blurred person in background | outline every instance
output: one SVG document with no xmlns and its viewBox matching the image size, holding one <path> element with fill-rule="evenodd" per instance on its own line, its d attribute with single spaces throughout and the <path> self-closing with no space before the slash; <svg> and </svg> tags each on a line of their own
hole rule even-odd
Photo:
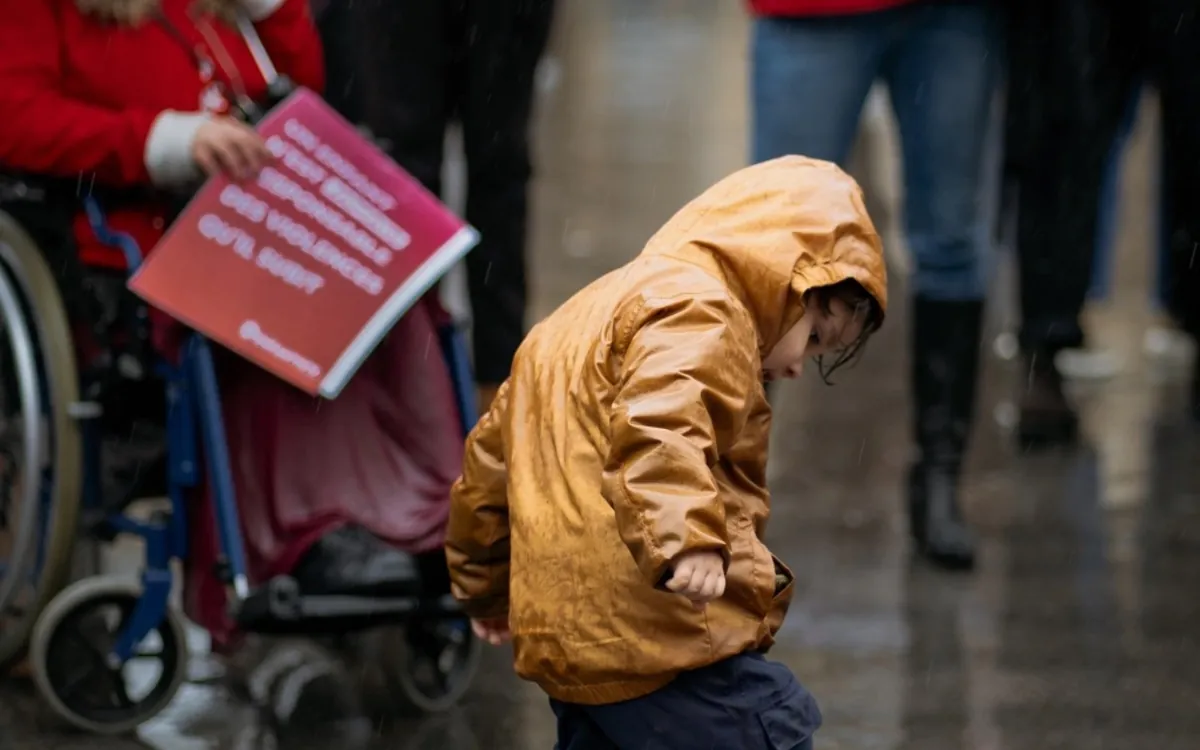
<svg viewBox="0 0 1200 750">
<path fill-rule="evenodd" d="M 1147 75 L 1159 88 L 1163 113 L 1164 163 L 1163 214 L 1170 257 L 1164 285 L 1168 309 L 1189 336 L 1200 337 L 1200 269 L 1194 259 L 1200 236 L 1200 18 L 1192 0 L 1150 0 L 1138 5 L 1085 0 L 1013 0 L 1006 4 L 1009 15 L 1009 96 L 1006 135 L 1005 175 L 1016 204 L 1022 323 L 1020 339 L 1027 370 L 1020 406 L 1019 440 L 1025 448 L 1067 442 L 1078 436 L 1078 415 L 1065 394 L 1055 358 L 1062 349 L 1081 347 L 1084 339 L 1080 318 L 1092 280 L 1098 226 L 1096 210 L 1113 143 L 1132 92 Z M 1192 375 L 1192 411 L 1200 417 L 1200 370 Z"/>
<path fill-rule="evenodd" d="M 529 134 L 534 94 L 534 76 L 552 27 L 553 0 L 313 0 L 321 9 L 320 25 L 327 52 L 330 102 L 351 120 L 365 126 L 394 159 L 435 194 L 441 194 L 446 131 L 453 121 L 461 124 L 467 171 L 466 220 L 481 232 L 481 243 L 467 257 L 468 286 L 472 313 L 473 358 L 481 412 L 486 412 L 500 384 L 508 377 L 514 355 L 524 335 L 527 300 L 526 251 L 529 184 L 532 172 Z"/>
<path fill-rule="evenodd" d="M 1120 265 L 1119 248 L 1126 176 L 1129 153 L 1135 149 L 1135 135 L 1147 102 L 1153 101 L 1157 110 L 1157 95 L 1151 96 L 1152 80 L 1136 84 L 1123 111 L 1118 131 L 1109 152 L 1100 189 L 1093 268 L 1083 316 L 1084 344 L 1082 348 L 1068 348 L 1055 357 L 1055 366 L 1066 380 L 1103 380 L 1119 375 L 1125 364 L 1116 351 L 1105 346 L 1103 339 L 1093 336 L 1090 330 L 1097 311 L 1102 311 L 1112 303 L 1116 286 L 1114 275 Z M 1143 337 L 1143 352 L 1149 359 L 1163 361 L 1177 360 L 1191 350 L 1192 342 L 1177 326 L 1169 312 L 1168 286 L 1172 253 L 1165 207 L 1170 201 L 1165 169 L 1161 119 L 1156 119 L 1154 133 L 1157 142 L 1152 155 L 1151 178 L 1154 182 L 1155 203 L 1152 208 L 1151 234 L 1145 246 L 1139 248 L 1148 269 L 1151 283 L 1146 302 L 1151 319 Z M 1006 227 L 1007 215 L 1002 218 L 1002 232 Z M 1008 211 L 1014 209 L 1009 200 Z"/>
<path fill-rule="evenodd" d="M 1113 298 L 1114 274 L 1118 265 L 1118 247 L 1125 161 L 1150 87 L 1147 83 L 1139 83 L 1133 90 L 1124 109 L 1118 131 L 1110 150 L 1100 190 L 1093 269 L 1086 307 L 1103 307 Z M 1169 201 L 1165 183 L 1164 150 L 1160 141 L 1154 152 L 1155 163 L 1153 169 L 1158 201 L 1154 207 L 1153 235 L 1146 248 L 1145 259 L 1150 268 L 1152 284 L 1146 303 L 1155 320 L 1145 333 L 1143 347 L 1147 356 L 1162 357 L 1177 351 L 1183 335 L 1176 332 L 1173 321 L 1163 321 L 1169 306 L 1166 290 L 1171 251 L 1163 205 Z M 1081 349 L 1070 349 L 1056 357 L 1055 365 L 1066 379 L 1106 379 L 1120 373 L 1122 363 L 1116 353 L 1097 344 L 1085 331 L 1085 346 Z M 1161 121 L 1155 131 L 1161 139 Z"/>
<path fill-rule="evenodd" d="M 752 39 L 753 160 L 759 162 L 792 152 L 846 164 L 867 94 L 878 78 L 886 82 L 898 122 L 904 163 L 905 229 L 916 267 L 913 277 L 912 377 L 918 457 L 911 467 L 908 484 L 910 531 L 919 553 L 937 565 L 955 570 L 973 567 L 976 543 L 962 516 L 958 499 L 959 477 L 973 420 L 989 251 L 987 212 L 982 196 L 987 136 L 999 66 L 1000 38 L 996 9 L 987 0 L 748 0 L 755 17 Z"/>
</svg>

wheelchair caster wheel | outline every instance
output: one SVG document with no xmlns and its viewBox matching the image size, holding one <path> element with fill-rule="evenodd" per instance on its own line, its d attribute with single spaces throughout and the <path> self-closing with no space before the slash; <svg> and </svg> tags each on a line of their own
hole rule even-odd
<svg viewBox="0 0 1200 750">
<path fill-rule="evenodd" d="M 130 619 L 142 591 L 138 582 L 120 577 L 95 577 L 77 581 L 54 599 L 38 619 L 30 645 L 30 661 L 36 686 L 46 702 L 56 714 L 79 729 L 104 736 L 128 733 L 164 709 L 187 677 L 187 642 L 182 618 L 169 607 L 164 619 L 136 646 L 132 658 L 117 666 L 108 661 L 111 648 Z"/>
<path fill-rule="evenodd" d="M 452 708 L 468 691 L 478 670 L 482 654 L 482 644 L 472 632 L 467 620 L 435 620 L 412 623 L 405 627 L 403 635 L 395 638 L 386 650 L 385 677 L 397 711 L 411 715 L 424 715 L 444 712 Z"/>
</svg>

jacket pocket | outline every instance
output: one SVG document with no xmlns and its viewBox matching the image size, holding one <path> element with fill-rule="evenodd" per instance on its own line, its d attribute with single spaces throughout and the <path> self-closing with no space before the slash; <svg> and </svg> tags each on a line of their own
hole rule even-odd
<svg viewBox="0 0 1200 750">
<path fill-rule="evenodd" d="M 773 619 L 781 609 L 786 610 L 786 605 L 790 601 L 794 584 L 794 576 L 791 570 L 772 554 L 757 536 L 752 523 L 749 519 L 739 519 L 736 526 L 736 535 L 731 546 L 735 560 L 745 559 L 748 570 L 743 576 L 748 576 L 748 581 L 744 578 L 738 582 L 750 583 L 753 598 L 749 601 L 757 616 L 769 620 Z"/>
<path fill-rule="evenodd" d="M 791 569 L 787 566 L 778 558 L 772 554 L 771 558 L 774 574 L 774 587 L 773 600 L 777 602 L 780 598 L 785 596 L 790 599 L 791 594 L 794 590 L 795 580 L 795 576 Z"/>
<path fill-rule="evenodd" d="M 758 539 L 749 520 L 739 526 L 739 538 L 737 543 L 745 550 L 743 554 L 748 558 L 748 575 L 753 597 L 751 601 L 754 613 L 759 618 L 766 618 L 774 608 L 774 600 L 777 595 L 776 576 L 772 555 L 763 543 Z"/>
<path fill-rule="evenodd" d="M 772 593 L 769 609 L 766 614 L 765 623 L 772 639 L 781 627 L 793 597 L 795 586 L 795 577 L 791 570 L 778 559 L 772 555 Z"/>
</svg>

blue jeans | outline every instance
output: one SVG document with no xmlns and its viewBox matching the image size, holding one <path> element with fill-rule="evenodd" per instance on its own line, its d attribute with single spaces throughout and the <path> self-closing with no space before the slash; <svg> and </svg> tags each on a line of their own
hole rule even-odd
<svg viewBox="0 0 1200 750">
<path fill-rule="evenodd" d="M 992 104 L 1000 65 L 1001 43 L 998 15 L 987 0 L 934 0 L 867 14 L 808 18 L 758 18 L 755 23 L 752 41 L 753 160 L 757 162 L 788 154 L 800 154 L 846 164 L 866 97 L 877 78 L 887 83 L 898 123 L 904 164 L 904 208 L 906 232 L 915 261 L 914 290 L 918 295 L 941 301 L 979 300 L 985 296 L 991 247 L 987 207 L 981 195 L 985 173 L 985 141 L 991 125 Z"/>
<path fill-rule="evenodd" d="M 646 696 L 614 704 L 587 706 L 550 700 L 558 725 L 557 750 L 706 750 L 710 748 L 745 750 L 813 750 L 813 736 L 823 720 L 815 700 L 784 665 L 765 659 L 761 654 L 747 653 L 680 675 L 668 685 Z"/>
</svg>

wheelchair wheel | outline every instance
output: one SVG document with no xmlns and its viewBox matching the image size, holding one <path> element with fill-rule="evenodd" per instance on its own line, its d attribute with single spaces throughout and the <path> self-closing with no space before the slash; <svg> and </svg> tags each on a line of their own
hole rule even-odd
<svg viewBox="0 0 1200 750">
<path fill-rule="evenodd" d="M 187 676 L 187 640 L 182 616 L 169 606 L 163 619 L 135 648 L 133 658 L 121 665 L 108 661 L 112 646 L 130 619 L 141 594 L 141 584 L 124 576 L 106 576 L 83 579 L 68 587 L 51 602 L 37 622 L 30 645 L 30 663 L 38 690 L 53 711 L 75 727 L 97 734 L 112 735 L 128 733 L 159 713 L 169 704 Z"/>
<path fill-rule="evenodd" d="M 22 654 L 37 616 L 65 584 L 70 574 L 81 497 L 82 451 L 79 429 L 68 411 L 79 399 L 79 385 L 71 333 L 64 305 L 52 273 L 30 236 L 8 215 L 0 212 L 0 673 Z"/>
<path fill-rule="evenodd" d="M 452 708 L 468 691 L 478 670 L 482 654 L 482 642 L 475 637 L 467 620 L 432 620 L 411 623 L 385 647 L 385 678 L 396 710 L 407 715 L 422 715 L 442 713 Z"/>
</svg>

